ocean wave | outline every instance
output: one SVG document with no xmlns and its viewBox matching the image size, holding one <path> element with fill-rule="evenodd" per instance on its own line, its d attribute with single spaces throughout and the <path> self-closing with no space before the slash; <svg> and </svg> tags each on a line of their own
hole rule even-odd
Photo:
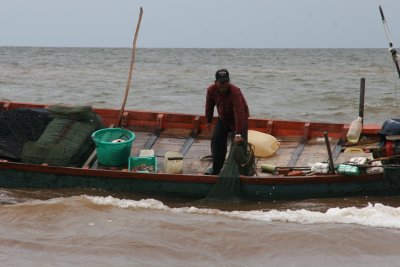
<svg viewBox="0 0 400 267">
<path fill-rule="evenodd" d="M 232 218 L 270 222 L 276 221 L 283 222 L 306 224 L 325 224 L 329 223 L 338 224 L 354 224 L 364 226 L 385 228 L 400 229 L 400 208 L 392 207 L 377 203 L 373 204 L 369 203 L 366 207 L 360 208 L 353 207 L 339 208 L 329 208 L 326 212 L 310 211 L 305 209 L 280 211 L 276 210 L 262 211 L 264 210 L 242 211 L 223 211 L 216 209 L 207 209 L 192 207 L 171 208 L 167 206 L 160 201 L 153 199 L 143 199 L 139 201 L 120 199 L 109 196 L 107 197 L 101 197 L 85 196 L 88 200 L 97 205 L 109 205 L 120 208 L 135 209 L 147 209 L 165 211 L 175 213 L 185 213 L 205 215 L 224 216 Z"/>
</svg>

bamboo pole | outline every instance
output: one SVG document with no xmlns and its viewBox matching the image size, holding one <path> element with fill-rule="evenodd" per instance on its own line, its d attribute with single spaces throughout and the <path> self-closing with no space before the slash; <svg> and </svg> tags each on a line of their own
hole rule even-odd
<svg viewBox="0 0 400 267">
<path fill-rule="evenodd" d="M 125 109 L 126 104 L 129 93 L 134 64 L 136 52 L 136 47 L 137 39 L 141 23 L 143 12 L 143 10 L 141 6 L 140 8 L 140 12 L 136 29 L 133 42 L 131 60 L 129 73 L 127 83 L 126 85 L 124 98 L 122 104 L 117 120 L 115 124 L 116 126 L 120 126 L 121 121 L 123 113 Z"/>
</svg>

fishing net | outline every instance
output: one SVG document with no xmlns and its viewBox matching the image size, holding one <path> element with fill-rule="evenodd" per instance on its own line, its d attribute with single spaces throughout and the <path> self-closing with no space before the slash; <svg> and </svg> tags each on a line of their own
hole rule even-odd
<svg viewBox="0 0 400 267">
<path fill-rule="evenodd" d="M 85 122 L 86 121 L 95 120 L 96 118 L 95 114 L 91 106 L 69 106 L 57 105 L 53 105 L 48 108 L 48 109 L 50 113 L 53 118 L 64 119 L 66 119 Z"/>
<path fill-rule="evenodd" d="M 251 144 L 244 141 L 243 142 L 236 144 L 233 145 L 233 155 L 238 166 L 240 175 L 249 176 L 253 176 L 256 172 L 256 168 L 254 150 L 254 146 Z"/>
<path fill-rule="evenodd" d="M 14 109 L 16 110 L 4 111 L 0 111 L 0 157 L 19 161 L 24 144 L 29 141 L 36 141 L 42 134 L 51 120 L 49 112 L 44 109 Z"/>
<path fill-rule="evenodd" d="M 79 107 L 53 106 L 49 108 L 50 115 L 54 118 L 48 125 L 46 129 L 36 142 L 28 142 L 24 145 L 21 158 L 23 162 L 36 164 L 47 163 L 53 166 L 70 166 L 77 167 L 81 166 L 89 155 L 94 149 L 94 143 L 91 138 L 92 133 L 102 127 L 101 119 L 93 112 L 92 108 L 87 106 Z"/>
<path fill-rule="evenodd" d="M 233 200 L 241 197 L 240 175 L 253 176 L 255 173 L 256 168 L 254 156 L 254 147 L 250 144 L 244 141 L 242 142 L 232 144 L 228 157 L 220 174 L 217 181 L 205 199 Z"/>
</svg>

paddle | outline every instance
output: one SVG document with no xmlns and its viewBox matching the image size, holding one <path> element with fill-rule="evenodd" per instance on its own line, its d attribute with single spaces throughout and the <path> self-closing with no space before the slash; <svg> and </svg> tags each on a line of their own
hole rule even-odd
<svg viewBox="0 0 400 267">
<path fill-rule="evenodd" d="M 117 127 L 121 125 L 122 116 L 124 111 L 128 96 L 131 83 L 132 74 L 133 70 L 136 52 L 136 45 L 139 31 L 141 23 L 143 12 L 143 10 L 141 6 L 137 25 L 134 37 L 132 51 L 130 67 L 127 83 L 126 85 L 124 98 L 122 104 L 117 120 L 115 124 Z"/>
</svg>

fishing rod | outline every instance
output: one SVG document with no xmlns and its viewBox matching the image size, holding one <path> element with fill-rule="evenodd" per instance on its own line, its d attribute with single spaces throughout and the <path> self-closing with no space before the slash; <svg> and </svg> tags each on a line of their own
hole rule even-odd
<svg viewBox="0 0 400 267">
<path fill-rule="evenodd" d="M 383 11 L 381 6 L 379 6 L 380 13 L 381 15 L 382 21 L 384 28 L 389 44 L 389 51 L 391 52 L 393 61 L 396 67 L 399 77 L 400 79 L 400 69 L 399 64 L 397 58 L 397 52 L 393 45 L 390 35 L 388 27 L 384 16 Z"/>
</svg>

